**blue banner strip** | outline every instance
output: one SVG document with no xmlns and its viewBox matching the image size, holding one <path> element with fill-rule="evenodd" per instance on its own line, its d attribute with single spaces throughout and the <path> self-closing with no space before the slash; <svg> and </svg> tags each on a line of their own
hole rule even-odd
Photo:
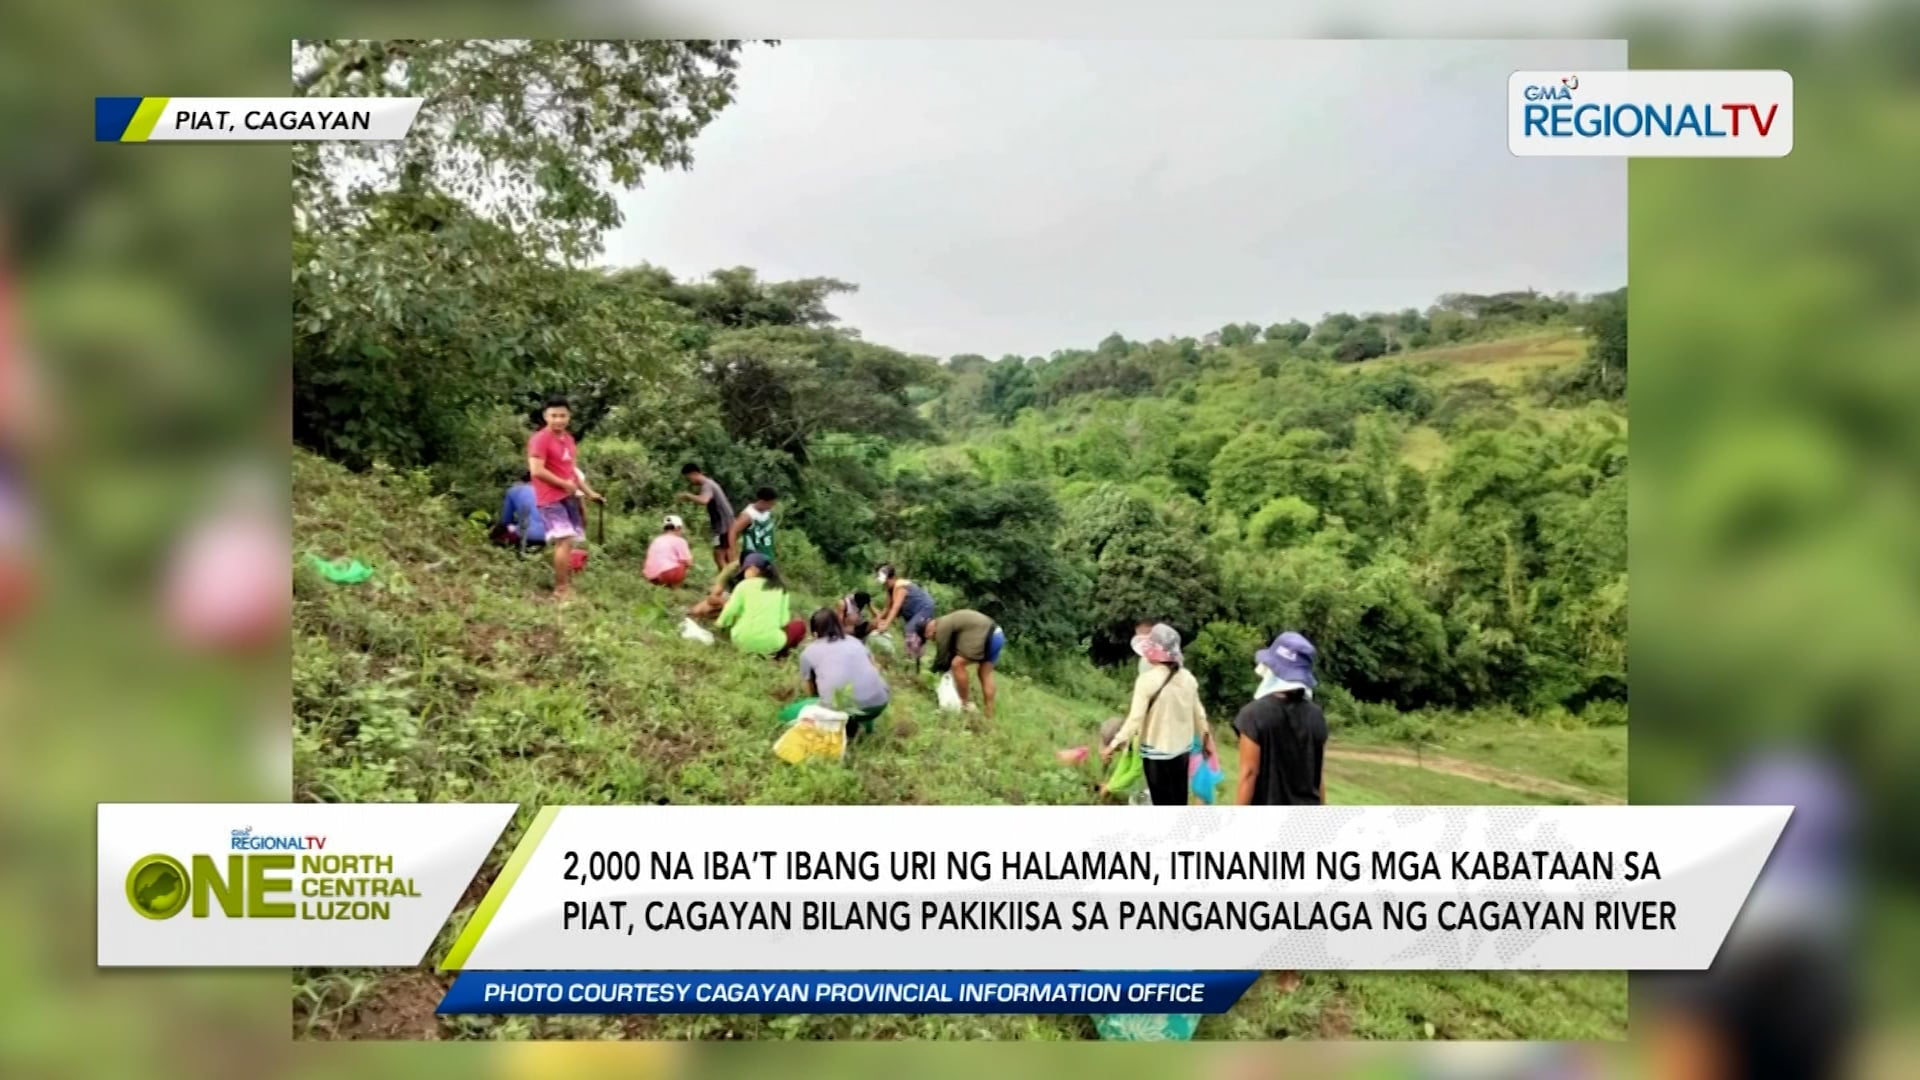
<svg viewBox="0 0 1920 1080">
<path fill-rule="evenodd" d="M 96 97 L 96 141 L 118 142 L 122 137 L 143 99 L 138 96 L 128 97 L 124 96 L 108 97 Z"/>
<path fill-rule="evenodd" d="M 1254 982 L 1259 972 L 857 972 L 823 971 L 736 972 L 463 971 L 436 1009 L 439 1014 L 857 1014 L 861 1013 L 1044 1014 L 1125 1013 L 1148 1014 L 1219 1014 L 1230 1008 Z"/>
</svg>

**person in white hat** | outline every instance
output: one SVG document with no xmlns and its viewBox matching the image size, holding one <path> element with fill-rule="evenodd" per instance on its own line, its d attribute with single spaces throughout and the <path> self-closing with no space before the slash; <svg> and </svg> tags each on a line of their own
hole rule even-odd
<svg viewBox="0 0 1920 1080">
<path fill-rule="evenodd" d="M 653 584 L 672 587 L 685 582 L 692 560 L 690 547 L 684 535 L 685 526 L 680 516 L 669 514 L 663 519 L 663 532 L 652 541 L 648 549 L 642 573 Z"/>
</svg>

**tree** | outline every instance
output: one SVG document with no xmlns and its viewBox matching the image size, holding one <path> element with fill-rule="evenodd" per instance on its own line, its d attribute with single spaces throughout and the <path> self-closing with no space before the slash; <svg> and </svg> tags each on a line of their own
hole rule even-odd
<svg viewBox="0 0 1920 1080">
<path fill-rule="evenodd" d="M 1010 422 L 1020 410 L 1035 404 L 1037 397 L 1036 379 L 1032 370 L 1020 357 L 1008 356 L 987 368 L 986 395 L 987 408 L 1002 423 Z"/>
<path fill-rule="evenodd" d="M 1217 608 L 1218 583 L 1202 539 L 1174 527 L 1143 499 L 1114 484 L 1105 484 L 1074 508 L 1061 535 L 1060 549 L 1091 583 L 1084 615 L 1092 654 L 1096 661 L 1107 663 L 1127 657 L 1134 626 L 1143 618 L 1165 619 L 1191 635 Z"/>
<path fill-rule="evenodd" d="M 669 272 L 649 266 L 618 271 L 612 276 L 639 291 L 666 300 L 685 310 L 690 318 L 715 328 L 746 328 L 760 326 L 790 326 L 825 327 L 839 322 L 826 303 L 833 295 L 856 292 L 858 286 L 832 278 L 811 278 L 762 283 L 754 269 L 742 266 L 712 272 L 705 281 L 677 282 Z"/>
<path fill-rule="evenodd" d="M 1085 634 L 1082 613 L 1086 583 L 1056 551 L 1053 542 L 1061 521 L 1059 506 L 1043 484 L 1023 481 L 994 485 L 957 471 L 938 471 L 930 475 L 904 474 L 898 478 L 882 514 L 883 527 L 897 543 L 897 560 L 914 576 L 954 588 L 971 606 L 995 618 L 1024 647 L 1038 649 L 1071 647 Z"/>
<path fill-rule="evenodd" d="M 732 437 L 784 452 L 803 465 L 808 462 L 810 441 L 828 431 L 906 439 L 926 436 L 929 428 L 909 401 L 909 388 L 942 378 L 936 363 L 847 337 L 838 331 L 798 327 L 758 327 L 750 329 L 720 331 L 707 351 L 704 369 L 719 402 L 722 419 Z"/>
<path fill-rule="evenodd" d="M 1288 495 L 1269 501 L 1248 522 L 1246 533 L 1249 541 L 1262 547 L 1274 549 L 1290 546 L 1305 540 L 1319 520 L 1319 511 L 1300 497 Z"/>
<path fill-rule="evenodd" d="M 1595 398 L 1620 399 L 1626 394 L 1628 333 L 1627 324 L 1627 297 L 1625 288 L 1596 296 L 1581 304 L 1579 314 L 1592 340 L 1585 360 L 1570 372 L 1544 377 L 1538 385 L 1549 401 L 1578 402 Z"/>
<path fill-rule="evenodd" d="M 1429 330 L 1432 340 L 1442 344 L 1447 344 L 1462 341 L 1471 335 L 1473 328 L 1472 323 L 1464 316 L 1457 311 L 1442 307 L 1437 307 L 1429 313 Z"/>
<path fill-rule="evenodd" d="M 1335 358 L 1344 362 L 1356 362 L 1374 358 L 1384 354 L 1387 349 L 1387 342 L 1379 326 L 1372 323 L 1364 323 L 1354 327 L 1341 338 L 1335 348 Z"/>
<path fill-rule="evenodd" d="M 502 405 L 534 409 L 547 394 L 565 391 L 578 399 L 577 426 L 588 432 L 608 407 L 661 370 L 672 351 L 673 313 L 662 303 L 628 294 L 597 273 L 566 269 L 522 248 L 505 229 L 440 196 L 414 203 L 415 212 L 435 222 L 429 230 L 398 221 L 327 234 L 298 229 L 293 238 L 294 439 L 357 468 L 382 460 L 396 466 L 431 464 L 469 453 L 477 416 Z"/>
<path fill-rule="evenodd" d="M 1282 344 L 1290 348 L 1296 347 L 1305 342 L 1311 333 L 1311 328 L 1305 323 L 1297 319 L 1282 323 L 1275 323 L 1266 328 L 1264 335 L 1266 342 Z"/>
<path fill-rule="evenodd" d="M 1628 357 L 1627 295 L 1624 288 L 1595 301 L 1595 314 L 1589 328 L 1594 340 L 1589 353 L 1589 359 L 1595 370 L 1597 388 L 1603 395 L 1616 398 L 1624 396 L 1627 383 Z"/>
<path fill-rule="evenodd" d="M 600 233 L 619 224 L 621 215 L 609 187 L 635 187 L 648 169 L 689 167 L 693 139 L 733 98 L 740 40 L 474 40 L 297 41 L 293 48 L 294 90 L 301 97 L 424 97 L 409 138 L 390 142 L 311 142 L 294 144 L 293 184 L 296 227 L 335 231 L 373 224 L 383 206 L 441 197 L 457 199 L 475 216 L 516 236 L 521 243 L 575 260 L 597 252 Z"/>
<path fill-rule="evenodd" d="M 1312 341 L 1323 346 L 1335 347 L 1359 324 L 1359 320 L 1350 313 L 1341 312 L 1327 315 L 1313 328 Z"/>
<path fill-rule="evenodd" d="M 1259 328 L 1253 324 L 1236 324 L 1230 323 L 1220 328 L 1218 342 L 1222 347 L 1232 347 L 1250 344 L 1258 339 L 1260 332 Z"/>
</svg>

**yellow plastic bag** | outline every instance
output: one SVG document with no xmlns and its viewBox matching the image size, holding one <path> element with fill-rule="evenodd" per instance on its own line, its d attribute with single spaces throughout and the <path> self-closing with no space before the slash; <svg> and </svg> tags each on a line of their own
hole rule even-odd
<svg viewBox="0 0 1920 1080">
<path fill-rule="evenodd" d="M 847 714 L 815 705 L 806 708 L 785 730 L 773 745 L 774 752 L 781 760 L 797 765 L 813 758 L 843 759 L 845 754 Z"/>
</svg>

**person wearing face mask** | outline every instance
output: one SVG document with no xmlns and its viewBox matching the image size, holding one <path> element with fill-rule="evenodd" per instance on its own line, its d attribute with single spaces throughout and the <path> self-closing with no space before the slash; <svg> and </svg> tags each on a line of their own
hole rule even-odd
<svg viewBox="0 0 1920 1080">
<path fill-rule="evenodd" d="M 1133 640 L 1137 641 L 1150 635 L 1158 620 L 1142 620 L 1136 624 Z M 1149 674 L 1155 664 L 1142 653 L 1138 666 L 1138 674 L 1143 675 Z"/>
<path fill-rule="evenodd" d="M 876 569 L 876 579 L 883 589 L 884 614 L 872 625 L 872 633 L 884 634 L 897 618 L 902 622 L 907 654 L 913 661 L 916 675 L 925 649 L 927 625 L 936 615 L 935 601 L 925 589 L 899 576 L 892 564 L 883 564 Z"/>
<path fill-rule="evenodd" d="M 1214 739 L 1199 699 L 1197 679 L 1184 668 L 1180 636 L 1173 627 L 1160 623 L 1134 639 L 1131 646 L 1150 666 L 1136 681 L 1131 708 L 1120 729 L 1104 740 L 1101 752 L 1103 763 L 1138 737 L 1143 770 L 1154 806 L 1184 806 L 1189 804 L 1189 754 L 1196 743 L 1208 755 L 1214 754 Z"/>
<path fill-rule="evenodd" d="M 1238 805 L 1325 805 L 1323 764 L 1328 731 L 1323 712 L 1313 700 L 1315 647 L 1303 635 L 1289 630 L 1254 655 L 1260 683 L 1253 700 L 1241 709 L 1233 725 L 1239 736 Z"/>
</svg>

